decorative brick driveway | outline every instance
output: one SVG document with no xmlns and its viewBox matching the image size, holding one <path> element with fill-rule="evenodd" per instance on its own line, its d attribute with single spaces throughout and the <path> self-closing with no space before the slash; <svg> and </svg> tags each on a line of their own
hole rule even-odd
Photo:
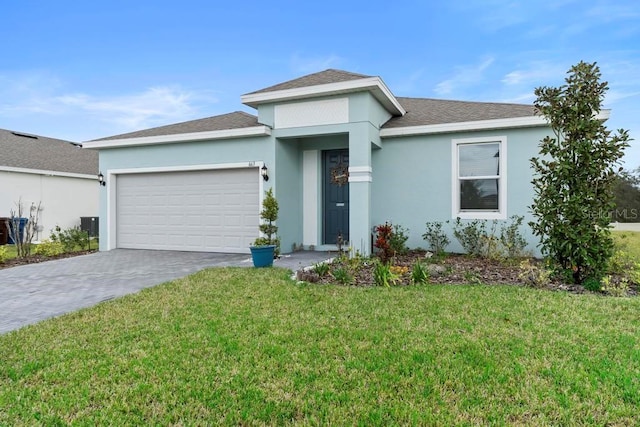
<svg viewBox="0 0 640 427">
<path fill-rule="evenodd" d="M 250 255 L 116 249 L 111 251 L 21 266 L 0 270 L 0 334 L 49 318 L 90 306 L 191 274 L 208 267 L 241 266 L 252 267 Z M 325 252 L 299 252 L 276 261 L 275 265 L 293 270 L 329 258 Z"/>
</svg>

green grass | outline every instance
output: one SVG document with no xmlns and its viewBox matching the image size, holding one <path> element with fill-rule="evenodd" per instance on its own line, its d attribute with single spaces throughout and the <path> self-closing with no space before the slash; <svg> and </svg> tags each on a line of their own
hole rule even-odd
<svg viewBox="0 0 640 427">
<path fill-rule="evenodd" d="M 640 263 L 640 232 L 626 231 L 613 231 L 612 234 L 617 245 L 621 248 L 626 252 L 633 256 Z"/>
<path fill-rule="evenodd" d="M 320 285 L 297 285 L 288 280 L 288 272 L 277 269 L 218 269 L 209 270 L 130 296 L 0 336 L 0 425 L 41 424 L 176 425 L 300 424 L 317 425 L 487 425 L 637 425 L 640 419 L 640 298 L 610 298 L 545 291 L 511 286 L 421 286 L 382 288 L 360 288 Z"/>
<path fill-rule="evenodd" d="M 3 245 L 3 246 L 6 250 L 5 259 L 12 259 L 17 257 L 17 250 L 15 245 Z"/>
<path fill-rule="evenodd" d="M 6 253 L 5 258 L 6 260 L 13 259 L 17 257 L 17 250 L 14 244 L 6 245 L 2 246 L 6 249 Z M 84 251 L 88 249 L 88 247 L 76 246 L 72 252 L 79 252 Z M 97 249 L 98 243 L 92 241 L 90 245 L 91 249 Z M 35 244 L 32 248 L 32 255 L 34 250 Z"/>
</svg>

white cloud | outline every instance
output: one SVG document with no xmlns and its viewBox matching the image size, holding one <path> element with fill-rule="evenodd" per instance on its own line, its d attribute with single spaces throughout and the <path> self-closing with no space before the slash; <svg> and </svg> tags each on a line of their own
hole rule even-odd
<svg viewBox="0 0 640 427">
<path fill-rule="evenodd" d="M 135 93 L 125 93 L 103 96 L 79 92 L 75 93 L 66 93 L 64 85 L 58 80 L 50 76 L 38 73 L 21 76 L 0 76 L 0 114 L 3 120 L 2 127 L 17 127 L 28 132 L 24 124 L 37 129 L 39 124 L 55 121 L 61 124 L 66 123 L 69 129 L 66 134 L 80 135 L 73 139 L 83 139 L 87 136 L 95 137 L 131 131 L 198 118 L 211 115 L 207 108 L 218 100 L 208 91 L 195 91 L 176 86 L 161 86 L 149 88 Z"/>
<path fill-rule="evenodd" d="M 551 63 L 547 61 L 534 61 L 518 68 L 505 74 L 501 81 L 504 84 L 508 86 L 521 86 L 526 85 L 532 88 L 541 85 L 550 80 L 557 80 L 565 75 L 567 69 L 565 66 L 555 63 Z"/>
<path fill-rule="evenodd" d="M 199 110 L 198 105 L 202 101 L 214 102 L 216 100 L 178 87 L 154 87 L 139 93 L 109 97 L 97 97 L 84 94 L 75 94 L 63 95 L 55 98 L 55 102 L 64 107 L 93 115 L 101 120 L 113 123 L 122 129 L 133 130 L 156 126 L 160 124 L 183 121 L 196 116 Z"/>
<path fill-rule="evenodd" d="M 494 57 L 487 57 L 478 64 L 474 65 L 457 66 L 451 78 L 442 81 L 435 86 L 434 91 L 441 96 L 446 96 L 451 94 L 458 90 L 480 82 L 483 78 L 483 72 L 490 67 L 494 61 Z"/>
</svg>

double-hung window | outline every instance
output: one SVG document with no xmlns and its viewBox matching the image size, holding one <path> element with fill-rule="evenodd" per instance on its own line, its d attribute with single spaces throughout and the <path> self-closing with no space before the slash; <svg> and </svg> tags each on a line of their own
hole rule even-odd
<svg viewBox="0 0 640 427">
<path fill-rule="evenodd" d="M 453 191 L 452 216 L 467 219 L 506 219 L 506 136 L 482 138 L 456 139 L 452 140 L 453 177 L 452 181 Z"/>
</svg>

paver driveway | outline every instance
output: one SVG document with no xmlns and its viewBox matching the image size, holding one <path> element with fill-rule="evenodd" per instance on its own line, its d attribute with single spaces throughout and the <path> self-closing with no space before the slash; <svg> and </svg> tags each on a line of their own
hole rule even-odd
<svg viewBox="0 0 640 427">
<path fill-rule="evenodd" d="M 52 317 L 73 311 L 191 274 L 208 267 L 237 266 L 252 266 L 250 255 L 116 249 L 110 251 L 16 267 L 0 270 L 0 334 Z M 275 265 L 293 269 L 312 264 L 328 257 L 326 253 L 314 252 L 300 252 L 276 261 Z"/>
</svg>

